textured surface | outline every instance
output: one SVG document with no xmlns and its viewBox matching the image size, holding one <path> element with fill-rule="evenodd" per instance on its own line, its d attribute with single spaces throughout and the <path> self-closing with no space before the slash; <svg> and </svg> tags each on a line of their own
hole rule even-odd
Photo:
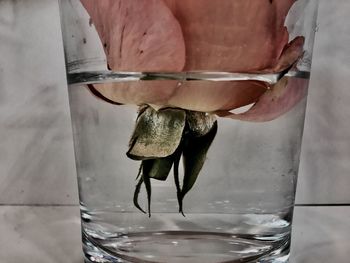
<svg viewBox="0 0 350 263">
<path fill-rule="evenodd" d="M 81 250 L 79 212 L 78 207 L 26 207 L 2 206 L 0 209 L 0 230 L 2 234 L 0 238 L 0 261 L 3 263 L 19 263 L 23 262 L 30 263 L 83 263 Z"/>
<path fill-rule="evenodd" d="M 291 263 L 328 263 L 332 262 L 337 263 L 345 263 L 349 262 L 349 257 L 348 252 L 350 248 L 350 235 L 349 237 L 350 222 L 348 219 L 350 215 L 350 207 L 297 207 L 295 212 L 292 245 L 292 258 Z"/>
</svg>

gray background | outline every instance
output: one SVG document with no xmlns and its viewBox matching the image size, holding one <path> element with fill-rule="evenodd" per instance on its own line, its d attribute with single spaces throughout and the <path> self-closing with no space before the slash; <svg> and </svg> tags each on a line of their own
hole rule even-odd
<svg viewBox="0 0 350 263">
<path fill-rule="evenodd" d="M 61 38 L 59 27 L 57 0 L 0 0 L 0 234 L 0 263 L 78 263 L 82 262 L 77 191 L 72 140 Z M 321 207 L 297 207 L 293 231 L 292 262 L 305 263 L 349 263 L 350 238 L 348 234 L 350 227 L 350 207 L 345 205 L 350 203 L 350 135 L 349 131 L 350 109 L 349 73 L 350 61 L 350 21 L 348 16 L 350 9 L 350 0 L 321 1 L 320 13 L 306 123 L 297 198 L 298 204 L 327 204 Z M 345 206 L 329 207 L 331 203 Z"/>
<path fill-rule="evenodd" d="M 57 2 L 48 0 L 13 1 L 9 0 L 0 0 L 0 156 L 0 204 L 77 204 L 77 192 L 70 121 Z M 350 21 L 348 17 L 350 2 L 347 0 L 321 1 L 319 20 L 319 29 L 317 35 L 302 154 L 297 199 L 298 204 L 321 204 L 350 203 L 350 134 L 349 130 L 350 112 L 349 104 L 350 98 L 349 84 L 350 50 Z"/>
</svg>

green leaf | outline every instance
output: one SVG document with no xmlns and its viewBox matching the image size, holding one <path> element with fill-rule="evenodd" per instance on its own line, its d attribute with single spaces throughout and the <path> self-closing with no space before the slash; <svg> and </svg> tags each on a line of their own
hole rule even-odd
<svg viewBox="0 0 350 263">
<path fill-rule="evenodd" d="M 168 108 L 157 111 L 151 107 L 147 107 L 141 111 L 136 123 L 136 126 L 130 141 L 127 156 L 132 159 L 137 160 L 143 160 L 163 158 L 170 156 L 176 151 L 180 143 L 186 122 L 186 114 L 185 110 Z"/>
<path fill-rule="evenodd" d="M 206 135 L 199 137 L 195 137 L 191 136 L 187 137 L 184 145 L 183 152 L 184 176 L 183 180 L 183 184 L 181 194 L 181 199 L 183 199 L 186 194 L 191 190 L 197 179 L 199 174 L 201 171 L 206 160 L 207 153 L 217 133 L 218 126 L 216 121 L 215 121 L 210 131 Z"/>
<path fill-rule="evenodd" d="M 203 136 L 207 134 L 212 128 L 214 124 L 216 121 L 216 119 L 215 115 L 209 113 L 192 111 L 187 111 L 186 118 L 189 130 L 192 136 Z"/>
<path fill-rule="evenodd" d="M 155 159 L 145 160 L 141 163 L 143 163 L 144 170 L 146 170 L 150 178 L 162 181 L 166 180 L 171 170 L 172 166 L 174 162 L 174 155 L 172 155 L 168 157 Z"/>
</svg>

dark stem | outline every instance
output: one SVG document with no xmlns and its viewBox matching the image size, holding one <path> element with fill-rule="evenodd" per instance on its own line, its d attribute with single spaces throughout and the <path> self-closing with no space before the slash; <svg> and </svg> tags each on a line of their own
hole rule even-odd
<svg viewBox="0 0 350 263">
<path fill-rule="evenodd" d="M 139 168 L 139 170 L 137 176 L 135 180 L 138 180 L 140 177 L 142 173 L 143 163 L 144 162 L 142 162 Z"/>
<path fill-rule="evenodd" d="M 143 210 L 140 206 L 138 202 L 138 198 L 140 191 L 142 185 L 144 180 L 143 181 L 143 176 L 141 176 L 141 177 L 135 188 L 134 196 L 133 201 L 134 204 L 137 209 L 138 209 L 145 214 L 147 214 L 146 211 Z M 142 169 L 142 164 L 141 167 Z"/>
<path fill-rule="evenodd" d="M 145 171 L 145 169 L 143 169 L 142 177 L 144 182 L 147 194 L 148 206 L 148 212 L 150 218 L 151 216 L 151 186 L 151 182 L 149 174 L 149 171 Z"/>
<path fill-rule="evenodd" d="M 181 213 L 185 218 L 185 215 L 183 211 L 183 204 L 182 200 L 183 200 L 181 191 L 182 192 L 180 184 L 179 175 L 179 165 L 181 157 L 182 151 L 178 149 L 177 151 L 179 151 L 175 154 L 174 167 L 174 177 L 177 193 L 177 197 L 179 208 L 179 213 Z"/>
</svg>

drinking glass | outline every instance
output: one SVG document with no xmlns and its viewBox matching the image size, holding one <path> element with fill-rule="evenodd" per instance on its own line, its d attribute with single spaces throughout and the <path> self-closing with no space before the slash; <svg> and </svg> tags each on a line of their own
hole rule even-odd
<svg viewBox="0 0 350 263">
<path fill-rule="evenodd" d="M 83 248 L 86 262 L 167 262 L 171 263 L 272 262 L 288 262 L 294 205 L 308 85 L 309 81 L 318 2 L 314 0 L 181 0 L 59 0 L 65 53 L 81 210 Z"/>
</svg>

